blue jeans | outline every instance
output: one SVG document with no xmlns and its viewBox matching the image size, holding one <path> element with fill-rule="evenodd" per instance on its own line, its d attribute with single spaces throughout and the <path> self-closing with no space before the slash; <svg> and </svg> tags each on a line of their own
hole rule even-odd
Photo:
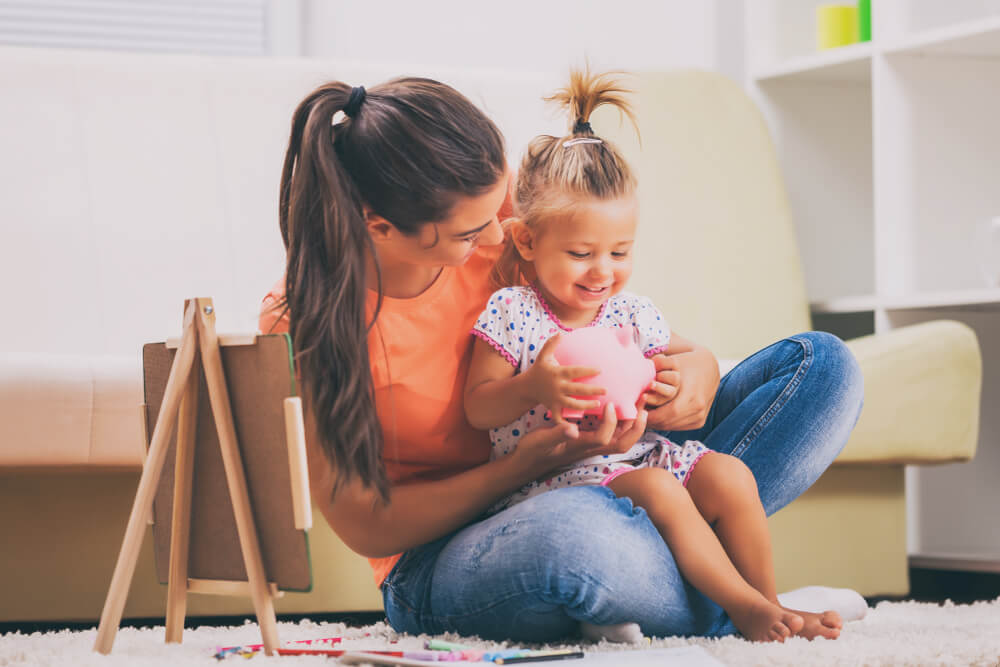
<svg viewBox="0 0 1000 667">
<path fill-rule="evenodd" d="M 646 636 L 724 636 L 737 632 L 724 610 L 684 581 L 667 546 L 643 510 L 601 486 L 566 488 L 544 493 L 404 554 L 382 585 L 387 620 L 397 631 L 415 634 L 448 632 L 524 642 L 545 642 L 576 635 L 580 620 L 600 625 L 638 622 Z M 723 378 L 705 425 L 697 430 L 665 433 L 673 440 L 698 439 L 714 450 L 739 457 L 754 472 L 764 508 L 771 515 L 810 487 L 841 451 L 860 413 L 864 384 L 855 359 L 838 337 L 812 331 L 782 340 L 746 359 Z"/>
</svg>

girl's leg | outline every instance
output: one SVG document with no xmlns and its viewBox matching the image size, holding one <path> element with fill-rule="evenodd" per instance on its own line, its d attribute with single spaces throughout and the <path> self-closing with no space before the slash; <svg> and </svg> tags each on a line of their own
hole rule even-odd
<svg viewBox="0 0 1000 667">
<path fill-rule="evenodd" d="M 689 635 L 722 636 L 736 633 L 736 628 L 720 607 L 683 580 L 670 551 L 644 511 L 605 487 L 583 486 L 555 490 L 529 499 L 441 540 L 407 552 L 382 586 L 388 620 L 395 629 L 413 634 L 450 632 L 523 642 L 544 642 L 577 635 L 580 621 L 607 627 L 636 621 L 647 636 Z"/>
<path fill-rule="evenodd" d="M 841 451 L 860 413 L 863 394 L 863 381 L 856 360 L 841 340 L 823 332 L 809 332 L 789 337 L 770 346 L 746 359 L 723 378 L 705 425 L 700 430 L 664 432 L 672 441 L 699 440 L 715 451 L 733 455 L 748 465 L 756 480 L 762 505 L 769 516 L 790 502 L 814 483 Z"/>
<path fill-rule="evenodd" d="M 707 525 L 711 527 L 732 563 L 745 580 L 772 603 L 779 605 L 775 587 L 772 548 L 766 516 L 758 496 L 756 481 L 748 467 L 735 457 L 711 451 L 702 457 L 690 473 L 687 488 L 690 498 Z M 806 621 L 797 634 L 811 639 L 817 636 L 833 639 L 838 636 L 843 623 L 838 613 L 831 610 L 820 614 L 788 609 L 799 615 Z"/>
<path fill-rule="evenodd" d="M 635 505 L 643 507 L 670 549 L 683 575 L 697 588 L 722 606 L 745 638 L 753 641 L 781 641 L 803 629 L 803 619 L 778 605 L 774 596 L 769 599 L 747 582 L 734 565 L 720 541 L 694 504 L 692 497 L 672 473 L 660 468 L 653 467 L 639 469 L 616 477 L 608 485 L 618 496 L 631 498 Z M 712 455 L 703 456 L 696 470 Z"/>
</svg>

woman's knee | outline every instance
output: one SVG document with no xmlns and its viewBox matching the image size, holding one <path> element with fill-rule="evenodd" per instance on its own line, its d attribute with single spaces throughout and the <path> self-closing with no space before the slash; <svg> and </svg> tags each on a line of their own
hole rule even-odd
<svg viewBox="0 0 1000 667">
<path fill-rule="evenodd" d="M 828 395 L 844 404 L 848 412 L 853 406 L 859 413 L 863 396 L 863 376 L 856 358 L 844 341 L 834 335 L 824 332 L 812 331 L 789 337 L 803 346 L 804 352 L 810 359 L 810 374 L 815 383 L 824 383 L 828 389 Z"/>
</svg>

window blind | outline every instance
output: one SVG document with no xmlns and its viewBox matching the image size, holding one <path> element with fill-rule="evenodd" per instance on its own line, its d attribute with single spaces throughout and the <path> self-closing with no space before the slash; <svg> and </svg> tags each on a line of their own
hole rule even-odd
<svg viewBox="0 0 1000 667">
<path fill-rule="evenodd" d="M 251 56 L 268 55 L 267 0 L 40 0 L 0 0 L 0 44 L 57 48 L 85 48 L 153 52 L 173 52 Z"/>
</svg>

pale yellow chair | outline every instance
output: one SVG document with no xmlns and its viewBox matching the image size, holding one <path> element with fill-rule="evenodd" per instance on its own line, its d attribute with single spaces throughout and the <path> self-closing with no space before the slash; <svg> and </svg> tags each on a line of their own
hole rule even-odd
<svg viewBox="0 0 1000 667">
<path fill-rule="evenodd" d="M 785 336 L 811 329 L 805 286 L 787 194 L 769 132 L 757 107 L 735 83 L 719 74 L 692 71 L 643 73 L 637 76 L 641 148 L 629 123 L 620 123 L 616 112 L 603 110 L 594 123 L 597 133 L 616 141 L 639 171 L 641 216 L 635 272 L 629 289 L 650 296 L 664 311 L 675 330 L 711 348 L 720 359 L 738 360 Z M 909 591 L 906 540 L 904 465 L 966 461 L 975 454 L 978 432 L 982 363 L 976 336 L 970 328 L 955 321 L 936 321 L 848 341 L 865 375 L 865 403 L 860 422 L 837 461 L 808 492 L 772 517 L 778 590 L 813 584 L 850 587 L 865 595 L 904 594 Z"/>
</svg>

